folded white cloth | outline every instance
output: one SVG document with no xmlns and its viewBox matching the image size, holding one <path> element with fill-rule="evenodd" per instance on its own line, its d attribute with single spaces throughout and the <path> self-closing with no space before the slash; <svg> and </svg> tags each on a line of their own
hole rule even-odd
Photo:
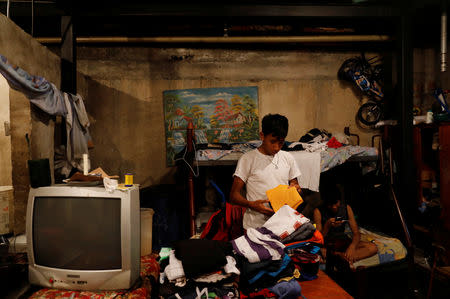
<svg viewBox="0 0 450 299">
<path fill-rule="evenodd" d="M 294 151 L 289 152 L 294 158 L 299 169 L 302 175 L 297 178 L 301 188 L 305 188 L 314 191 L 318 192 L 319 188 L 321 168 L 321 157 L 320 152 Z"/>
<path fill-rule="evenodd" d="M 282 240 L 288 236 L 305 223 L 310 222 L 310 219 L 309 219 L 300 213 L 289 206 L 288 205 L 284 205 L 273 215 L 267 220 L 263 226 L 271 231 L 276 235 Z"/>
</svg>

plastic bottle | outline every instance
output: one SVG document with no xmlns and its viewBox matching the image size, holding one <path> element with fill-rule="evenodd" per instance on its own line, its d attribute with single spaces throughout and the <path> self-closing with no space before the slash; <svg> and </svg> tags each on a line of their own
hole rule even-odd
<svg viewBox="0 0 450 299">
<path fill-rule="evenodd" d="M 429 124 L 433 122 L 433 112 L 430 110 L 429 109 L 426 115 L 426 123 Z"/>
</svg>

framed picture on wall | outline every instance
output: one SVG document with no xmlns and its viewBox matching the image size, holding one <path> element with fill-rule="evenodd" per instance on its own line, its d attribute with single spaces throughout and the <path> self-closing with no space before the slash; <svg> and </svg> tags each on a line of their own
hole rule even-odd
<svg viewBox="0 0 450 299">
<path fill-rule="evenodd" d="M 186 144 L 186 131 L 188 123 L 192 122 L 194 126 L 195 138 L 196 144 L 209 143 L 224 143 L 229 144 L 246 142 L 252 140 L 259 139 L 258 100 L 258 91 L 257 86 L 251 86 L 247 87 L 231 87 L 173 90 L 168 90 L 163 92 L 165 126 L 166 144 L 166 160 L 168 166 L 174 166 L 174 156 L 185 148 Z"/>
</svg>

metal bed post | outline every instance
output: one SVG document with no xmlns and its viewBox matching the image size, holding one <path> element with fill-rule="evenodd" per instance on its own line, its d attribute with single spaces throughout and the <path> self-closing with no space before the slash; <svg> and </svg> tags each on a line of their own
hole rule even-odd
<svg viewBox="0 0 450 299">
<path fill-rule="evenodd" d="M 189 169 L 188 176 L 188 188 L 189 210 L 189 218 L 190 234 L 192 237 L 195 233 L 195 210 L 194 191 L 193 176 L 193 172 Z M 187 161 L 189 165 L 193 165 L 193 159 L 191 154 L 194 150 L 193 146 L 194 136 L 194 129 L 193 124 L 190 120 L 188 123 L 186 135 L 187 145 L 187 153 L 190 153 L 186 156 L 189 157 Z M 193 154 L 195 155 L 195 151 Z"/>
</svg>

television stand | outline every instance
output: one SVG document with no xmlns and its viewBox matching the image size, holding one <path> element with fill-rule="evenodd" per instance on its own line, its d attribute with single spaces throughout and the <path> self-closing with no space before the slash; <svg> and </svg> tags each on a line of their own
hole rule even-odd
<svg viewBox="0 0 450 299">
<path fill-rule="evenodd" d="M 6 246 L 6 254 L 2 247 L 2 252 L 0 255 L 0 288 L 2 291 L 2 295 L 6 295 L 5 298 L 21 298 L 30 290 L 31 286 L 28 281 L 28 266 L 25 253 L 11 254 L 7 252 L 8 248 Z"/>
</svg>

